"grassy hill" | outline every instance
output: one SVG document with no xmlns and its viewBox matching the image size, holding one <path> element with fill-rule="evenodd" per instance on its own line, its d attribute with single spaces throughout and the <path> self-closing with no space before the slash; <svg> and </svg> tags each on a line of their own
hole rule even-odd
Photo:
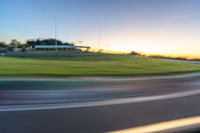
<svg viewBox="0 0 200 133">
<path fill-rule="evenodd" d="M 136 57 L 128 55 L 98 55 L 96 56 L 87 56 L 65 57 L 0 57 L 0 76 L 59 76 L 57 77 L 65 76 L 122 76 L 145 75 L 156 75 L 165 74 L 178 73 L 189 72 L 200 71 L 200 65 L 195 64 L 185 63 L 160 59 L 151 58 L 143 57 Z"/>
</svg>

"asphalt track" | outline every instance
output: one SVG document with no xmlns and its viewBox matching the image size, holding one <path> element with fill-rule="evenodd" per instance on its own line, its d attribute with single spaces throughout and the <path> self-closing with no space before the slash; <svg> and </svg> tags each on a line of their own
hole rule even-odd
<svg viewBox="0 0 200 133">
<path fill-rule="evenodd" d="M 79 78 L 61 79 L 48 79 L 6 78 L 0 79 L 0 128 L 0 132 L 5 133 L 71 133 L 82 132 L 86 133 L 103 132 L 108 132 L 155 123 L 200 115 L 200 77 L 198 73 L 193 74 L 172 76 L 141 78 Z"/>
</svg>

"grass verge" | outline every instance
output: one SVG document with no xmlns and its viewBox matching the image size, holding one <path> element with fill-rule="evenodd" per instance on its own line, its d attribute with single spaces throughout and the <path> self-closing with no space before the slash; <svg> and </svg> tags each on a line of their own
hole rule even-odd
<svg viewBox="0 0 200 133">
<path fill-rule="evenodd" d="M 126 55 L 98 55 L 96 56 L 87 56 L 65 57 L 7 57 L 0 57 L 0 76 L 48 76 L 52 77 L 75 76 L 123 76 L 146 75 L 159 75 L 177 73 L 182 73 L 200 71 L 200 65 L 180 62 L 172 61 L 168 60 L 151 58 L 143 57 L 137 57 Z"/>
</svg>

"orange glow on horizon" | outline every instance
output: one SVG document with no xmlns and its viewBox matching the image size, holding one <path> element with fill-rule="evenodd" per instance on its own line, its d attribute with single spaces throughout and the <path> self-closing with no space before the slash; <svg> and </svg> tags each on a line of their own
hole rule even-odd
<svg viewBox="0 0 200 133">
<path fill-rule="evenodd" d="M 156 53 L 151 52 L 153 53 L 149 52 L 144 52 L 133 50 L 128 50 L 124 51 L 116 50 L 100 49 L 101 50 L 93 48 L 88 51 L 89 52 L 98 52 L 103 53 L 118 54 L 128 54 L 132 51 L 138 52 L 140 54 L 144 56 L 160 56 L 174 58 L 182 58 L 190 60 L 191 59 L 200 59 L 200 56 L 197 54 L 195 54 L 191 55 L 193 54 L 188 55 L 187 53 L 181 53 L 183 54 L 179 53 L 170 53 L 172 54 L 168 53 L 162 53 L 156 52 L 158 53 L 154 52 Z"/>
</svg>

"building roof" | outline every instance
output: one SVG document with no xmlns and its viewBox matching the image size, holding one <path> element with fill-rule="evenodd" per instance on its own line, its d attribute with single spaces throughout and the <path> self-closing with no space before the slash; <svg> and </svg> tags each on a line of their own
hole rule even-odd
<svg viewBox="0 0 200 133">
<path fill-rule="evenodd" d="M 54 48 L 52 49 L 57 48 L 77 48 L 75 46 L 65 45 L 35 45 L 34 48 Z"/>
</svg>

